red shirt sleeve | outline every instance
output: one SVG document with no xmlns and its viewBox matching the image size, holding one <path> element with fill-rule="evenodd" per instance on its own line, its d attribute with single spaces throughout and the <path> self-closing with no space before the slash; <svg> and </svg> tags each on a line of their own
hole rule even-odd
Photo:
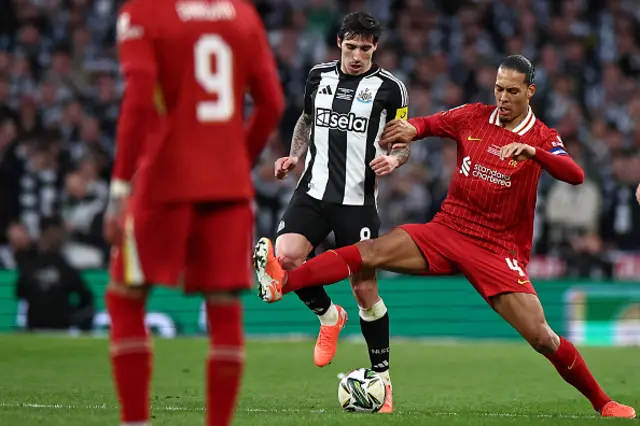
<svg viewBox="0 0 640 426">
<path fill-rule="evenodd" d="M 476 104 L 465 104 L 455 108 L 437 113 L 427 117 L 415 117 L 408 120 L 417 130 L 417 134 L 414 140 L 417 140 L 432 136 L 454 139 L 457 137 L 458 133 L 473 112 Z"/>
<path fill-rule="evenodd" d="M 130 182 L 133 177 L 147 135 L 152 131 L 151 124 L 156 113 L 154 105 L 154 93 L 157 77 L 157 65 L 152 46 L 152 28 L 147 21 L 150 15 L 143 7 L 143 3 L 139 0 L 128 3 L 122 8 L 117 20 L 117 45 L 120 65 L 125 81 L 125 92 L 121 107 L 116 136 L 116 151 L 114 167 L 112 171 L 112 179 L 116 182 Z"/>
<path fill-rule="evenodd" d="M 253 11 L 255 24 L 255 45 L 249 52 L 253 57 L 251 62 L 253 66 L 250 72 L 249 90 L 253 100 L 253 110 L 247 125 L 247 146 L 251 161 L 255 161 L 260 154 L 267 142 L 268 138 L 278 124 L 284 110 L 284 97 L 278 74 L 276 64 L 266 34 L 264 27 L 257 14 Z"/>
<path fill-rule="evenodd" d="M 544 143 L 536 149 L 535 160 L 539 162 L 541 165 L 550 175 L 559 180 L 574 185 L 582 184 L 584 180 L 584 173 L 580 166 L 572 159 L 566 151 L 562 141 L 558 133 L 554 130 L 550 130 L 549 134 L 545 138 Z"/>
</svg>

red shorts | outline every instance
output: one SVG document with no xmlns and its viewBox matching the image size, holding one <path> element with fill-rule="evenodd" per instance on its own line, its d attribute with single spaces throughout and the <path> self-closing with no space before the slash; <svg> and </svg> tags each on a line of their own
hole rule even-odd
<svg viewBox="0 0 640 426">
<path fill-rule="evenodd" d="M 254 216 L 250 203 L 170 204 L 150 206 L 132 199 L 125 216 L 124 236 L 121 246 L 113 249 L 110 267 L 111 278 L 116 282 L 130 285 L 157 284 L 172 287 L 183 286 L 184 292 L 231 291 L 250 288 L 252 280 L 251 255 L 253 243 Z"/>
<path fill-rule="evenodd" d="M 401 226 L 411 237 L 421 250 L 429 265 L 429 271 L 424 275 L 440 276 L 462 273 L 482 296 L 486 299 L 502 293 L 511 293 L 515 292 L 536 294 L 527 272 L 516 259 L 497 254 L 477 244 L 474 240 L 459 233 L 445 226 L 435 223 L 413 224 Z"/>
</svg>

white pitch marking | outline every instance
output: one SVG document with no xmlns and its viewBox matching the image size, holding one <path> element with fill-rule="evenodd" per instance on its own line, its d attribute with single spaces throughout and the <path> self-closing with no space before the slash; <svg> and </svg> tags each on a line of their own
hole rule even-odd
<svg viewBox="0 0 640 426">
<path fill-rule="evenodd" d="M 412 414 L 428 416 L 470 416 L 493 417 L 524 418 L 547 418 L 570 419 L 594 419 L 598 418 L 597 416 L 581 415 L 543 414 L 510 413 L 472 412 L 467 413 L 453 412 L 436 412 L 402 411 L 394 411 L 398 414 Z M 42 409 L 86 410 L 114 410 L 118 408 L 105 405 L 86 405 L 82 406 L 78 405 L 50 404 L 12 403 L 0 403 L 0 408 L 19 408 Z M 291 409 L 261 409 L 257 408 L 253 409 L 241 409 L 238 411 L 249 412 L 278 413 L 323 413 L 329 411 L 322 409 L 311 410 Z M 195 412 L 204 411 L 204 408 L 194 408 L 170 406 L 155 406 L 151 409 L 162 411 L 176 411 Z"/>
</svg>

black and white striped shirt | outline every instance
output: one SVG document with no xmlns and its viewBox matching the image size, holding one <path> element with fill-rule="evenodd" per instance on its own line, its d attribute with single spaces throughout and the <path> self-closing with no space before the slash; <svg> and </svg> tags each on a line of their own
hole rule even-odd
<svg viewBox="0 0 640 426">
<path fill-rule="evenodd" d="M 314 118 L 304 172 L 298 184 L 297 191 L 304 191 L 313 198 L 333 203 L 347 205 L 373 205 L 376 201 L 377 190 L 376 177 L 369 164 L 376 156 L 387 153 L 379 145 L 379 140 L 386 123 L 395 118 L 407 119 L 408 95 L 405 85 L 389 72 L 374 65 L 367 73 L 356 76 L 344 74 L 341 70 L 339 61 L 317 64 L 310 71 L 306 82 L 304 111 Z"/>
</svg>

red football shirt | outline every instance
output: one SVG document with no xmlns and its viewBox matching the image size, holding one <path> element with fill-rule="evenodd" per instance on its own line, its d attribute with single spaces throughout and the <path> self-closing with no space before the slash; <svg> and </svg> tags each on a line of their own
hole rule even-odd
<svg viewBox="0 0 640 426">
<path fill-rule="evenodd" d="M 428 117 L 430 130 L 433 135 L 455 140 L 457 144 L 457 168 L 450 183 L 448 194 L 433 221 L 449 227 L 477 240 L 479 244 L 491 250 L 517 260 L 524 265 L 528 264 L 531 249 L 538 182 L 543 169 L 540 163 L 531 159 L 519 162 L 511 159 L 500 160 L 500 148 L 514 142 L 520 142 L 557 155 L 567 155 L 557 132 L 543 124 L 530 110 L 524 121 L 512 131 L 499 126 L 497 107 L 476 103 L 462 106 Z M 418 130 L 418 134 L 424 134 L 425 128 L 421 118 L 409 120 Z"/>
<path fill-rule="evenodd" d="M 250 174 L 252 162 L 259 153 L 279 120 L 283 106 L 283 96 L 275 64 L 263 24 L 251 3 L 242 0 L 216 1 L 190 0 L 132 0 L 123 7 L 118 19 L 117 34 L 121 67 L 128 84 L 127 92 L 139 90 L 150 81 L 154 81 L 155 95 L 149 89 L 148 102 L 153 108 L 154 96 L 159 115 L 144 135 L 134 136 L 137 123 L 126 123 L 128 113 L 135 114 L 136 107 L 127 104 L 127 93 L 123 102 L 122 131 L 118 132 L 113 177 L 117 180 L 130 181 L 135 173 L 134 192 L 146 199 L 159 202 L 225 201 L 250 199 L 254 194 Z M 245 124 L 245 96 L 248 92 L 253 100 L 253 114 Z M 138 149 L 130 148 L 137 143 Z"/>
</svg>

